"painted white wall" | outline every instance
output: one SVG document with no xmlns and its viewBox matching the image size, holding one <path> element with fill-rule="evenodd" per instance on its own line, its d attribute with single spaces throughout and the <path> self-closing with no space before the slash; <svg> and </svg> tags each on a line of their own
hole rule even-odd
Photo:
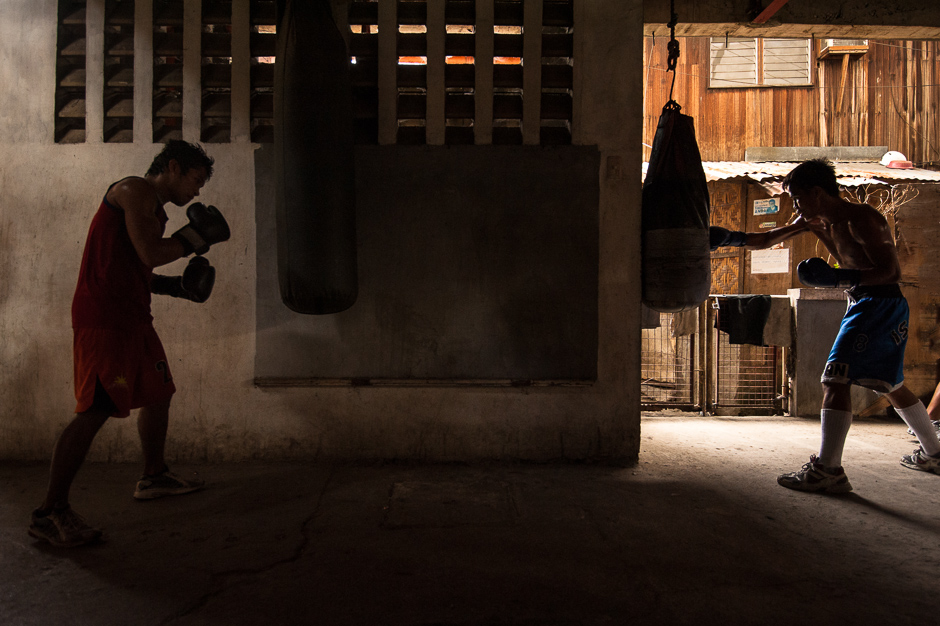
<svg viewBox="0 0 940 626">
<path fill-rule="evenodd" d="M 170 461 L 228 461 L 261 458 L 458 460 L 591 458 L 615 462 L 635 461 L 639 446 L 639 237 L 642 50 L 642 0 L 576 0 L 575 82 L 576 143 L 600 146 L 600 154 L 599 381 L 587 388 L 330 388 L 258 389 L 252 385 L 255 347 L 255 237 L 253 144 L 207 144 L 217 171 L 201 196 L 224 211 L 233 230 L 231 241 L 213 248 L 207 256 L 219 272 L 212 299 L 204 305 L 155 297 L 153 311 L 179 390 L 172 406 L 167 452 Z M 56 437 L 73 415 L 70 305 L 88 225 L 109 183 L 129 174 L 142 175 L 160 147 L 150 143 L 57 145 L 53 143 L 56 17 L 56 0 L 4 0 L 0 5 L 0 243 L 0 460 L 48 460 Z M 134 418 L 106 423 L 89 454 L 91 460 L 132 461 L 140 456 Z M 170 233 L 184 222 L 183 211 L 168 205 Z M 185 262 L 179 261 L 159 271 L 181 270 Z"/>
</svg>

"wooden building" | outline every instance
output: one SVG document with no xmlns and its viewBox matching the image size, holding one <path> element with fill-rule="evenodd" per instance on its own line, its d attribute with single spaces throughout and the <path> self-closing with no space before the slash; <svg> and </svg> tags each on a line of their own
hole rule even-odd
<svg viewBox="0 0 940 626">
<path fill-rule="evenodd" d="M 708 174 L 713 224 L 756 232 L 784 225 L 793 217 L 790 197 L 759 181 L 760 164 L 749 164 L 748 149 L 758 147 L 822 147 L 848 182 L 846 196 L 880 207 L 894 225 L 903 272 L 902 286 L 911 306 L 911 323 L 905 370 L 909 387 L 927 401 L 940 377 L 940 273 L 940 259 L 930 252 L 938 248 L 940 192 L 936 170 L 940 170 L 940 117 L 937 110 L 940 85 L 940 48 L 937 41 L 720 38 L 693 37 L 679 38 L 680 55 L 674 75 L 667 71 L 667 37 L 645 37 L 644 160 L 648 160 L 662 106 L 672 97 L 695 122 L 697 140 Z M 712 254 L 712 292 L 718 294 L 746 293 L 780 295 L 800 286 L 795 269 L 801 259 L 828 255 L 816 239 L 805 235 L 782 245 L 790 271 L 766 273 L 753 270 L 753 253 L 726 247 Z M 890 170 L 878 164 L 878 147 L 903 153 L 916 170 Z M 841 147 L 873 147 L 870 161 L 838 163 Z M 773 181 L 797 163 L 767 163 L 764 182 Z M 754 207 L 773 198 L 773 210 L 764 213 Z"/>
<path fill-rule="evenodd" d="M 918 167 L 940 166 L 940 59 L 940 41 L 865 40 L 864 46 L 853 47 L 851 53 L 826 53 L 827 43 L 841 40 L 804 40 L 810 43 L 808 85 L 745 85 L 741 87 L 711 87 L 710 59 L 717 54 L 711 50 L 726 45 L 722 39 L 697 37 L 679 38 L 680 54 L 676 69 L 673 97 L 682 107 L 683 112 L 695 118 L 698 143 L 704 161 L 741 161 L 748 146 L 885 146 L 902 153 Z M 648 160 L 649 150 L 662 106 L 668 101 L 673 77 L 667 70 L 667 37 L 646 37 L 644 45 L 645 75 L 644 160 Z"/>
</svg>

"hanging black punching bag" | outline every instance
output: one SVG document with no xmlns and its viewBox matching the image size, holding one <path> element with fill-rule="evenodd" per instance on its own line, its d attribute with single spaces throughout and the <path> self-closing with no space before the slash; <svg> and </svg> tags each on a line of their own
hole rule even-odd
<svg viewBox="0 0 940 626">
<path fill-rule="evenodd" d="M 283 302 L 293 311 L 308 314 L 326 314 L 344 311 L 356 301 L 358 289 L 357 274 L 353 111 L 348 54 L 344 40 L 333 19 L 329 0 L 277 0 L 277 54 L 275 68 L 276 215 L 279 287 Z"/>
<path fill-rule="evenodd" d="M 663 312 L 676 312 L 696 307 L 707 298 L 710 290 L 711 272 L 709 237 L 710 203 L 706 179 L 694 133 L 693 118 L 680 113 L 680 106 L 670 99 L 663 109 L 653 143 L 648 169 L 643 187 L 642 210 L 642 275 L 643 301 L 649 308 Z"/>
</svg>

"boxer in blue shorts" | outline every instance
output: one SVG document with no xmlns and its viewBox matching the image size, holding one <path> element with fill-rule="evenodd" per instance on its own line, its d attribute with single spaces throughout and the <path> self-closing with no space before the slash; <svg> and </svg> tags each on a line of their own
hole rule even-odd
<svg viewBox="0 0 940 626">
<path fill-rule="evenodd" d="M 888 286 L 856 287 L 847 291 L 848 306 L 826 364 L 821 380 L 825 384 L 854 384 L 868 388 L 880 393 L 887 393 L 897 390 L 903 383 L 903 361 L 908 332 L 909 307 L 897 284 Z"/>
<path fill-rule="evenodd" d="M 859 385 L 883 393 L 922 445 L 910 455 L 901 456 L 901 465 L 908 468 L 940 474 L 940 441 L 924 405 L 903 383 L 903 360 L 908 331 L 909 308 L 898 284 L 901 273 L 895 244 L 886 218 L 870 205 L 852 203 L 841 198 L 834 167 L 825 159 L 813 159 L 800 164 L 786 176 L 782 184 L 792 198 L 798 217 L 792 224 L 761 233 L 744 233 L 713 227 L 710 233 L 712 249 L 726 245 L 767 248 L 805 232 L 811 232 L 822 242 L 835 262 L 835 267 L 819 257 L 805 260 L 798 265 L 798 278 L 809 287 L 847 288 L 848 306 L 822 375 L 823 395 L 821 414 L 822 438 L 818 455 L 812 455 L 802 470 L 778 476 L 778 484 L 800 491 L 840 493 L 851 491 L 852 487 L 842 467 L 843 448 L 852 421 L 851 384 Z"/>
</svg>

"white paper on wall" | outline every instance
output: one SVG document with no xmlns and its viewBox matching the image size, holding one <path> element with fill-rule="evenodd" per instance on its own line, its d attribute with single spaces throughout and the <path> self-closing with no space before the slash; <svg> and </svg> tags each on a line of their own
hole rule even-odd
<svg viewBox="0 0 940 626">
<path fill-rule="evenodd" d="M 751 274 L 787 273 L 790 271 L 789 248 L 778 248 L 780 249 L 756 250 L 751 251 Z"/>
</svg>

